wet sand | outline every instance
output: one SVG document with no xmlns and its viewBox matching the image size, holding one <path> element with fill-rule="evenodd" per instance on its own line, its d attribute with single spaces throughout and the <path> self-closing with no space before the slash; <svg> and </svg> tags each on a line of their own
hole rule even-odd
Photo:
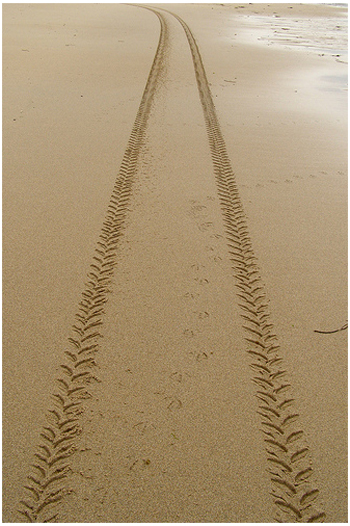
<svg viewBox="0 0 350 526">
<path fill-rule="evenodd" d="M 119 4 L 4 4 L 3 9 L 3 258 L 3 521 L 114 522 L 244 522 L 347 521 L 347 330 L 322 334 L 343 327 L 347 318 L 347 94 L 346 13 L 343 7 L 287 4 L 154 4 L 155 11 Z"/>
</svg>

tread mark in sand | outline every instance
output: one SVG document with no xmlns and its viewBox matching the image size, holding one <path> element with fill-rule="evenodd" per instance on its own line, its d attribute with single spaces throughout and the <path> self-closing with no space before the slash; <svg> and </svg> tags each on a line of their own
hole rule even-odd
<svg viewBox="0 0 350 526">
<path fill-rule="evenodd" d="M 157 8 L 175 17 L 184 29 L 192 55 L 199 95 L 204 115 L 212 159 L 231 261 L 240 303 L 248 347 L 247 351 L 252 359 L 253 381 L 257 385 L 256 396 L 259 404 L 257 412 L 260 416 L 267 456 L 268 470 L 271 480 L 276 522 L 325 522 L 325 514 L 318 503 L 319 491 L 315 486 L 310 452 L 299 424 L 299 416 L 294 407 L 294 399 L 288 394 L 291 389 L 279 350 L 279 346 L 270 321 L 270 314 L 267 304 L 265 290 L 249 234 L 246 217 L 219 123 L 199 49 L 192 33 L 187 24 L 177 15 L 165 9 Z M 150 9 L 158 14 L 155 9 Z"/>
<path fill-rule="evenodd" d="M 24 487 L 26 495 L 20 502 L 18 511 L 26 522 L 59 522 L 59 504 L 72 491 L 68 488 L 71 471 L 70 458 L 79 448 L 79 437 L 82 432 L 82 416 L 84 412 L 84 401 L 92 397 L 92 384 L 98 380 L 94 373 L 102 332 L 104 310 L 110 291 L 114 269 L 117 263 L 117 248 L 119 239 L 122 235 L 140 150 L 145 136 L 146 128 L 155 92 L 165 71 L 165 59 L 168 43 L 168 29 L 165 20 L 158 15 L 160 23 L 160 35 L 158 45 L 127 146 L 109 203 L 89 273 L 86 289 L 82 292 L 82 296 L 72 329 L 72 336 L 68 338 L 69 347 L 64 354 L 65 361 L 61 365 L 61 374 L 57 381 L 57 392 L 53 394 L 53 408 L 48 411 L 47 422 L 40 434 L 40 441 L 34 454 L 31 472 Z"/>
<path fill-rule="evenodd" d="M 250 337 L 246 337 L 249 354 L 252 358 L 253 380 L 258 387 L 256 393 L 265 441 L 277 522 L 323 522 L 326 515 L 315 507 L 319 492 L 312 483 L 313 471 L 308 447 L 304 442 L 303 432 L 298 428 L 298 414 L 293 411 L 294 400 L 287 397 L 291 385 L 285 380 L 286 372 L 283 367 L 265 298 L 264 288 L 251 244 L 244 212 L 211 95 L 200 53 L 193 35 L 185 22 L 175 14 L 169 13 L 180 22 L 186 34 L 192 55 L 200 99 L 202 104 L 232 264 L 241 303 L 242 314 Z M 162 26 L 158 47 L 110 202 L 88 277 L 87 287 L 83 293 L 73 330 L 74 337 L 69 337 L 70 349 L 65 351 L 66 362 L 61 365 L 63 375 L 57 380 L 59 391 L 53 395 L 54 409 L 49 410 L 48 425 L 42 428 L 41 439 L 26 486 L 27 496 L 21 503 L 20 513 L 30 522 L 49 522 L 58 520 L 57 506 L 68 493 L 67 479 L 71 471 L 69 459 L 78 448 L 78 438 L 81 433 L 81 415 L 84 410 L 84 400 L 90 397 L 89 385 L 98 380 L 93 373 L 102 333 L 95 329 L 101 326 L 116 261 L 116 250 L 123 228 L 139 153 L 156 87 L 163 70 L 168 34 L 165 17 L 155 9 L 139 6 L 152 10 L 158 17 Z M 89 322 L 97 317 L 97 321 Z"/>
</svg>

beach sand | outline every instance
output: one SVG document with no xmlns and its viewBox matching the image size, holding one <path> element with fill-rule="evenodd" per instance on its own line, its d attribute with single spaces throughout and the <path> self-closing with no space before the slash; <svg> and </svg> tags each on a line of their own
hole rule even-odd
<svg viewBox="0 0 350 526">
<path fill-rule="evenodd" d="M 122 4 L 3 4 L 3 522 L 274 522 L 347 522 L 347 329 L 347 278 L 347 8 L 312 4 L 144 4 L 145 8 Z"/>
</svg>

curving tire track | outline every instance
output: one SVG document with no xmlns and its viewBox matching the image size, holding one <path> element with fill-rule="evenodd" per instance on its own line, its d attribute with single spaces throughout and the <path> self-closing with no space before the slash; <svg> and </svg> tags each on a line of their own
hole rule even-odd
<svg viewBox="0 0 350 526">
<path fill-rule="evenodd" d="M 53 406 L 48 412 L 46 425 L 42 430 L 30 473 L 25 486 L 25 497 L 21 500 L 18 511 L 27 522 L 51 522 L 59 520 L 59 505 L 69 492 L 69 476 L 71 472 L 70 460 L 79 447 L 79 438 L 81 434 L 84 411 L 84 401 L 93 396 L 93 383 L 98 380 L 94 373 L 101 340 L 105 306 L 108 300 L 114 270 L 117 264 L 117 249 L 119 240 L 122 235 L 138 161 L 154 96 L 165 69 L 165 59 L 168 43 L 168 30 L 165 19 L 156 13 L 161 24 L 159 42 L 128 143 L 114 187 L 88 276 L 72 329 L 72 335 L 68 338 L 69 347 L 64 354 L 64 361 L 60 364 L 62 374 L 57 379 L 58 390 L 53 395 Z"/>
<path fill-rule="evenodd" d="M 178 15 L 168 12 L 177 19 L 185 31 L 192 55 L 200 99 L 203 110 L 226 233 L 229 252 L 246 333 L 247 351 L 251 359 L 252 379 L 256 387 L 258 410 L 264 437 L 268 468 L 271 479 L 275 518 L 278 522 L 324 522 L 325 514 L 319 507 L 319 491 L 315 485 L 309 449 L 300 426 L 295 402 L 290 393 L 291 388 L 279 349 L 266 301 L 266 294 L 250 238 L 245 214 L 220 127 L 201 56 L 197 44 L 189 27 Z M 139 6 L 150 10 L 158 16 L 161 26 L 159 43 L 131 134 L 113 191 L 88 276 L 88 280 L 80 302 L 65 358 L 61 365 L 62 375 L 57 379 L 58 389 L 53 396 L 53 406 L 48 412 L 48 423 L 42 430 L 30 473 L 25 486 L 26 495 L 20 502 L 19 512 L 27 522 L 50 522 L 59 520 L 59 505 L 69 492 L 70 459 L 78 449 L 83 420 L 85 401 L 93 396 L 93 383 L 99 380 L 94 373 L 101 340 L 104 316 L 117 259 L 117 246 L 123 230 L 139 156 L 155 92 L 165 69 L 165 57 L 168 44 L 168 30 L 165 16 L 155 8 Z"/>
<path fill-rule="evenodd" d="M 229 252 L 246 335 L 247 351 L 251 358 L 252 380 L 256 386 L 256 395 L 267 457 L 268 469 L 271 478 L 275 517 L 276 522 L 324 522 L 325 514 L 319 503 L 319 491 L 314 480 L 310 451 L 301 428 L 295 402 L 291 394 L 291 387 L 271 320 L 266 298 L 266 294 L 249 234 L 246 217 L 220 127 L 199 48 L 189 27 L 179 16 L 167 10 L 163 10 L 177 19 L 185 31 L 192 56 L 200 100 L 202 105 L 226 233 Z"/>
</svg>

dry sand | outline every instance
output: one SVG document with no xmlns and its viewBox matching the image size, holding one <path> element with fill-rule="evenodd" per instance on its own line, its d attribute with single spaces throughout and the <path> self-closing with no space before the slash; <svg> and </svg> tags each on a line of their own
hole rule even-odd
<svg viewBox="0 0 350 526">
<path fill-rule="evenodd" d="M 155 61 L 161 25 L 154 11 L 121 4 L 3 4 L 3 292 L 3 521 L 114 522 L 239 522 L 306 521 L 347 522 L 347 330 L 322 335 L 313 331 L 341 329 L 347 319 L 347 99 L 346 8 L 332 6 L 287 4 L 157 4 L 181 17 L 181 21 L 158 8 L 163 30 Z"/>
</svg>

